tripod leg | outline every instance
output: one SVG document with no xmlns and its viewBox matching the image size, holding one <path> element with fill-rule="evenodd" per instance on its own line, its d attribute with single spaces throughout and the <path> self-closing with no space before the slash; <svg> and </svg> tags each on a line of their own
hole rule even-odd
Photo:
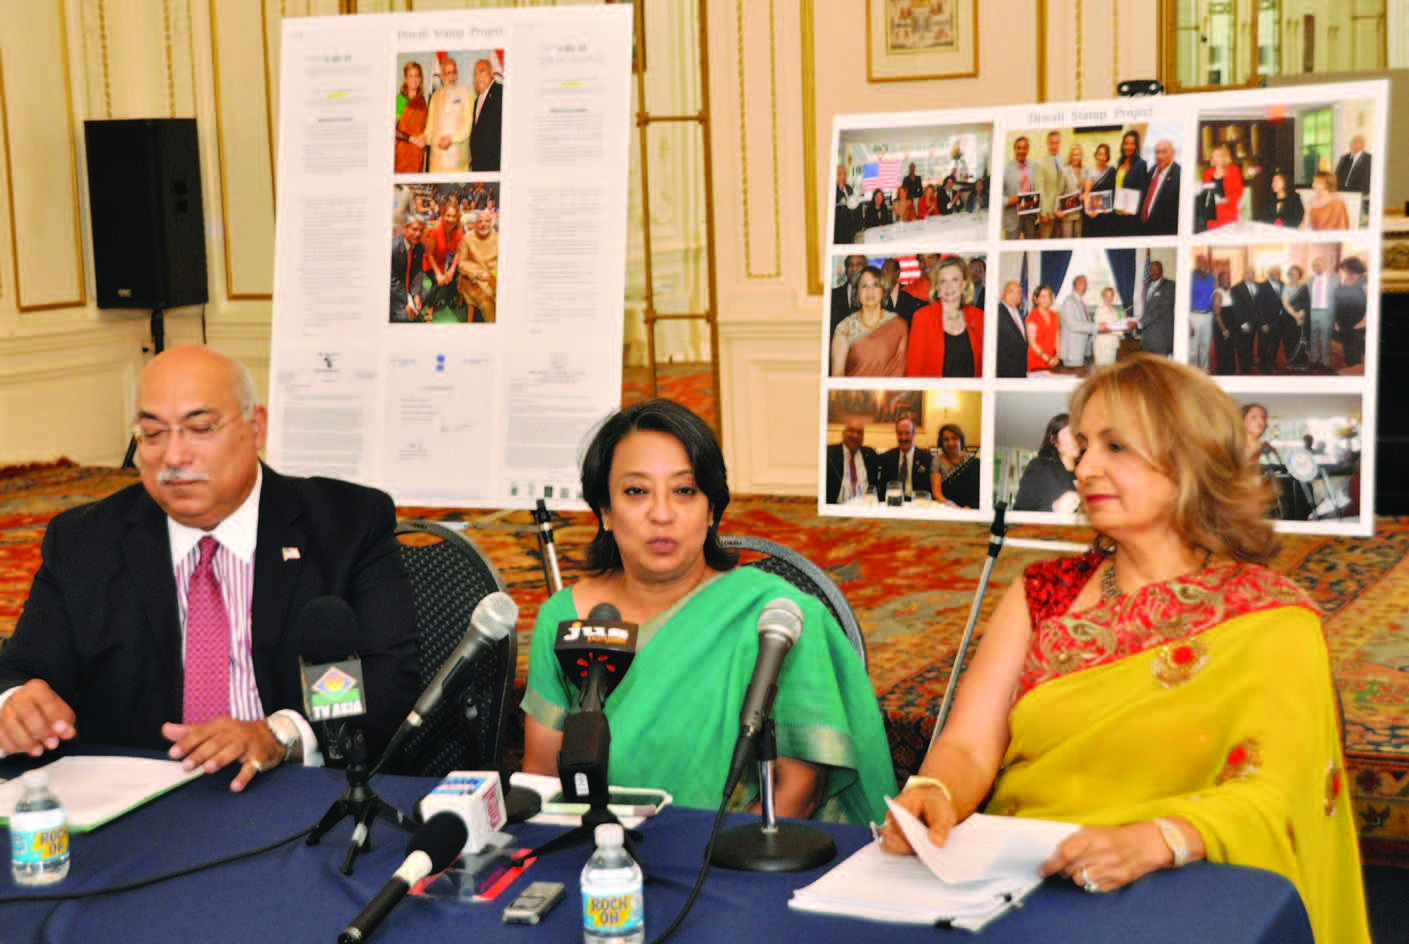
<svg viewBox="0 0 1409 944">
<path fill-rule="evenodd" d="M 332 829 L 344 816 L 350 815 L 351 811 L 345 797 L 337 800 L 331 805 L 317 825 L 310 833 L 306 841 L 306 845 L 316 845 L 326 833 Z"/>
<path fill-rule="evenodd" d="M 370 835 L 372 826 L 378 811 L 376 804 L 368 804 L 363 809 L 358 819 L 347 848 L 341 868 L 343 875 L 351 875 L 356 857 L 361 851 L 371 851 Z"/>
</svg>

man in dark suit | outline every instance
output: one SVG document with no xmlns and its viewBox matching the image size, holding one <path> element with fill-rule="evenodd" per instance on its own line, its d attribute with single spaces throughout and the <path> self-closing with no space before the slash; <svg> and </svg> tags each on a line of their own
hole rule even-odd
<svg viewBox="0 0 1409 944">
<path fill-rule="evenodd" d="M 847 181 L 847 171 L 844 165 L 838 165 L 834 198 L 834 228 L 833 241 L 837 244 L 852 244 L 857 233 L 856 218 L 856 210 L 851 204 L 853 189 Z"/>
<path fill-rule="evenodd" d="M 894 312 L 903 319 L 908 328 L 915 312 L 925 304 L 900 287 L 901 268 L 898 259 L 891 257 L 884 260 L 881 270 L 882 274 L 882 283 L 884 294 L 882 304 L 885 309 Z"/>
<path fill-rule="evenodd" d="M 1372 156 L 1364 150 L 1365 142 L 1363 135 L 1355 135 L 1350 141 L 1350 151 L 1339 159 L 1336 169 L 1337 188 L 1342 191 L 1359 192 L 1368 199 L 1370 188 L 1372 161 Z"/>
<path fill-rule="evenodd" d="M 916 491 L 929 491 L 932 456 L 927 450 L 917 450 L 914 445 L 915 435 L 915 422 L 908 417 L 902 417 L 895 425 L 897 446 L 879 455 L 879 482 L 886 485 L 893 481 L 901 481 L 905 498 L 912 498 Z"/>
<path fill-rule="evenodd" d="M 192 345 L 170 349 L 148 364 L 138 388 L 135 432 L 142 481 L 103 500 L 59 514 L 45 532 L 42 561 L 12 638 L 0 654 L 0 751 L 39 755 L 76 736 L 93 743 L 169 750 L 169 755 L 209 774 L 232 764 L 239 767 L 230 788 L 241 791 L 256 774 L 286 760 L 317 761 L 318 739 L 302 715 L 300 612 L 309 601 L 328 594 L 345 598 L 357 617 L 356 638 L 348 641 L 364 667 L 365 736 L 374 759 L 418 696 L 418 659 L 411 593 L 394 538 L 394 505 L 385 493 L 337 480 L 286 478 L 259 463 L 268 421 L 246 370 L 210 348 Z"/>
<path fill-rule="evenodd" d="M 996 372 L 999 378 L 1018 378 L 1027 376 L 1028 342 L 1026 336 L 1024 318 L 1020 310 L 1022 291 L 1020 282 L 1010 281 L 1003 286 L 997 313 L 998 340 Z"/>
<path fill-rule="evenodd" d="M 500 155 L 502 131 L 502 87 L 495 77 L 492 66 L 488 60 L 480 59 L 474 66 L 474 85 L 476 96 L 470 137 L 471 171 L 476 172 L 497 172 L 500 168 Z"/>
<path fill-rule="evenodd" d="M 918 200 L 922 197 L 924 186 L 921 178 L 917 171 L 915 161 L 909 164 L 908 174 L 902 180 L 902 185 L 905 189 L 911 200 Z"/>
<path fill-rule="evenodd" d="M 861 273 L 867 264 L 867 257 L 859 254 L 845 256 L 844 265 L 845 281 L 832 289 L 829 337 L 844 318 L 859 306 L 859 300 L 856 295 L 857 285 Z"/>
<path fill-rule="evenodd" d="M 1280 267 L 1274 265 L 1268 268 L 1265 280 L 1260 283 L 1255 299 L 1257 350 L 1259 367 L 1263 373 L 1274 373 L 1277 368 L 1278 349 L 1293 335 L 1286 328 L 1284 322 L 1292 320 L 1286 315 L 1282 300 L 1283 285 Z M 1293 351 L 1287 350 L 1289 356 Z"/>
<path fill-rule="evenodd" d="M 985 311 L 986 275 L 986 263 L 983 257 L 977 255 L 969 262 L 969 272 L 970 282 L 973 287 L 973 298 L 972 305 Z"/>
<path fill-rule="evenodd" d="M 421 320 L 421 313 L 424 296 L 423 278 L 424 260 L 424 247 L 420 241 L 424 232 L 424 223 L 418 216 L 408 215 L 403 224 L 403 232 L 393 240 L 391 261 L 390 302 L 389 320 L 393 323 L 403 323 Z"/>
<path fill-rule="evenodd" d="M 829 445 L 826 450 L 826 504 L 838 504 L 875 491 L 876 483 L 881 481 L 878 456 L 873 448 L 864 446 L 865 417 L 851 416 L 845 421 L 841 443 Z"/>
<path fill-rule="evenodd" d="M 1175 284 L 1163 278 L 1163 270 L 1161 262 L 1150 262 L 1150 283 L 1146 290 L 1143 313 L 1139 323 L 1142 351 L 1169 356 L 1173 352 Z"/>
<path fill-rule="evenodd" d="M 1181 168 L 1174 160 L 1175 153 L 1172 143 L 1167 140 L 1160 140 L 1155 146 L 1155 164 L 1149 171 L 1150 179 L 1142 196 L 1140 219 L 1140 230 L 1143 235 L 1173 235 L 1177 233 Z"/>
<path fill-rule="evenodd" d="M 1254 272 L 1250 267 L 1245 274 L 1245 279 L 1230 288 L 1232 316 L 1225 319 L 1233 335 L 1237 374 L 1249 374 L 1253 372 L 1254 358 L 1253 354 L 1254 338 L 1259 322 L 1259 301 L 1263 296 L 1264 286 L 1256 281 Z M 1220 368 L 1220 373 L 1230 373 Z"/>
</svg>

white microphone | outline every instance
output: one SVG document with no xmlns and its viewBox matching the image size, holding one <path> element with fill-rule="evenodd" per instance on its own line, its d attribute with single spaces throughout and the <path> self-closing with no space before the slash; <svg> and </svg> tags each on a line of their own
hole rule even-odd
<svg viewBox="0 0 1409 944">
<path fill-rule="evenodd" d="M 411 838 L 406 848 L 407 856 L 393 876 L 377 894 L 338 935 L 338 944 L 358 944 L 366 938 L 415 884 L 430 875 L 443 871 L 459 856 L 467 837 L 467 829 L 463 820 L 454 813 L 444 812 L 433 815 Z"/>
<path fill-rule="evenodd" d="M 421 727 L 427 717 L 438 705 L 444 696 L 451 680 L 464 667 L 472 663 L 482 650 L 492 646 L 506 637 L 516 624 L 519 609 L 510 596 L 500 590 L 484 597 L 474 609 L 469 626 L 463 638 L 439 669 L 393 737 L 382 756 L 382 762 L 393 756 L 395 751 L 408 736 Z"/>
<path fill-rule="evenodd" d="M 797 604 L 788 598 L 777 598 L 765 606 L 758 620 L 758 651 L 754 671 L 747 689 L 740 718 L 740 729 L 724 790 L 724 797 L 731 796 L 745 766 L 749 749 L 771 710 L 783 661 L 803 630 L 803 615 Z"/>
</svg>

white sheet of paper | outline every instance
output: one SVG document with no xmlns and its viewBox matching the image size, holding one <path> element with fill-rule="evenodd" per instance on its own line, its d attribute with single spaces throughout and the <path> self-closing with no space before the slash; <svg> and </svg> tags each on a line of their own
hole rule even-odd
<svg viewBox="0 0 1409 944">
<path fill-rule="evenodd" d="M 943 846 L 936 846 L 929 840 L 927 827 L 892 799 L 887 798 L 887 803 L 893 817 L 921 860 L 937 876 L 947 882 L 957 884 L 989 879 L 1037 879 L 1037 868 L 1051 856 L 1059 844 L 1078 829 L 1078 825 L 1041 820 L 973 814 L 951 830 Z"/>
<path fill-rule="evenodd" d="M 67 756 L 42 767 L 49 776 L 50 788 L 64 808 L 72 829 L 83 831 L 95 828 L 202 774 L 202 770 L 185 771 L 177 761 L 115 756 Z M 7 823 L 23 791 L 20 777 L 0 786 L 0 817 Z"/>
</svg>

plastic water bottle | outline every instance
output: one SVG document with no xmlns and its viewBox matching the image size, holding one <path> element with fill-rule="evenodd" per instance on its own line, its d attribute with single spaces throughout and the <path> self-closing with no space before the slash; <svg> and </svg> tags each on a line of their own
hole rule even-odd
<svg viewBox="0 0 1409 944">
<path fill-rule="evenodd" d="M 21 781 L 24 791 L 10 818 L 13 881 L 19 886 L 38 886 L 58 882 L 67 876 L 70 864 L 69 831 L 65 811 L 49 787 L 48 774 L 41 770 L 26 772 Z"/>
<path fill-rule="evenodd" d="M 605 823 L 597 826 L 594 833 L 596 850 L 581 873 L 583 912 L 584 944 L 642 944 L 645 937 L 642 871 L 623 847 L 623 830 L 621 824 Z"/>
</svg>

